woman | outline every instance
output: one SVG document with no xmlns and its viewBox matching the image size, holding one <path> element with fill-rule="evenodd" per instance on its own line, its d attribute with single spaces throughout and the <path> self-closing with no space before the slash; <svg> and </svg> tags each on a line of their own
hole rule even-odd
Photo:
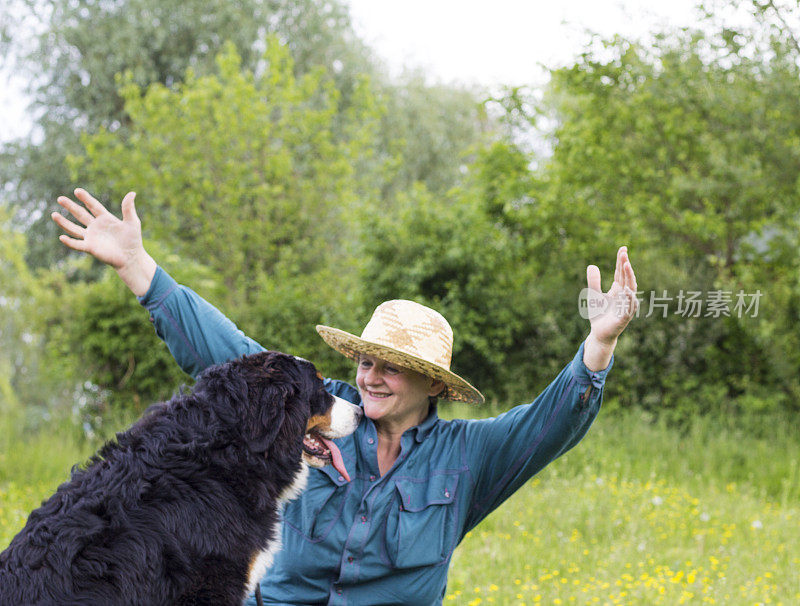
<svg viewBox="0 0 800 606">
<path fill-rule="evenodd" d="M 481 403 L 484 397 L 469 383 L 449 370 L 453 334 L 444 318 L 431 309 L 409 301 L 389 301 L 378 307 L 360 337 L 323 325 L 316 328 L 330 346 L 357 361 L 356 386 L 337 380 L 326 379 L 327 390 L 363 407 L 365 415 L 353 436 L 336 441 L 340 450 L 333 465 L 311 472 L 306 492 L 285 507 L 282 549 L 260 585 L 265 604 L 441 604 L 452 553 L 465 534 L 543 467 L 580 441 L 599 410 L 605 378 L 610 368 L 617 339 L 636 310 L 636 280 L 624 246 L 617 254 L 614 284 L 606 295 L 606 311 L 590 319 L 591 331 L 574 358 L 533 403 L 517 407 L 494 419 L 442 421 L 436 414 L 436 397 Z M 144 250 L 132 192 L 123 198 L 121 222 L 83 189 L 74 192 L 85 207 L 63 196 L 57 200 L 78 223 L 53 212 L 53 218 L 70 236 L 60 235 L 61 242 L 111 265 L 148 310 L 159 336 L 164 339 L 181 367 L 194 376 L 209 365 L 264 349 L 196 294 L 176 284 Z M 588 288 L 600 292 L 600 271 L 595 265 L 587 268 Z"/>
</svg>

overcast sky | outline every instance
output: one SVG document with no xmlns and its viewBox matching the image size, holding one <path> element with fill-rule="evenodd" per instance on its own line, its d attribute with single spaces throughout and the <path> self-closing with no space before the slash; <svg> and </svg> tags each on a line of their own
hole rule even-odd
<svg viewBox="0 0 800 606">
<path fill-rule="evenodd" d="M 568 61 L 582 48 L 587 28 L 608 36 L 616 34 L 639 36 L 666 26 L 686 26 L 696 22 L 694 8 L 699 0 L 568 0 L 561 2 L 546 0 L 349 0 L 356 31 L 397 71 L 404 64 L 420 66 L 445 81 L 454 80 L 490 85 L 501 84 L 533 84 L 540 75 L 539 63 L 551 67 Z"/>
<path fill-rule="evenodd" d="M 393 72 L 399 72 L 404 65 L 420 67 L 437 79 L 487 85 L 509 84 L 513 85 L 536 84 L 541 78 L 540 65 L 553 66 L 565 63 L 581 49 L 587 28 L 605 35 L 619 34 L 639 36 L 665 26 L 682 26 L 693 24 L 695 0 L 569 0 L 562 2 L 539 0 L 350 0 L 354 26 L 363 39 L 383 58 Z M 18 91 L 24 83 L 0 73 L 0 140 L 24 134 L 29 127 L 24 100 Z"/>
</svg>

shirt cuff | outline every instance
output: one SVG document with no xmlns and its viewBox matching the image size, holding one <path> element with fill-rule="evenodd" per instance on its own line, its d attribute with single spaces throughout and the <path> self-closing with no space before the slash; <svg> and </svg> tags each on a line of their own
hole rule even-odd
<svg viewBox="0 0 800 606">
<path fill-rule="evenodd" d="M 176 281 L 159 266 L 157 266 L 156 272 L 146 293 L 142 296 L 137 298 L 140 304 L 149 310 L 151 310 L 159 306 L 163 301 L 178 285 Z"/>
<path fill-rule="evenodd" d="M 614 359 L 613 355 L 607 367 L 600 371 L 592 371 L 587 368 L 583 361 L 585 341 L 580 346 L 578 351 L 573 360 L 571 365 L 573 375 L 578 383 L 582 385 L 591 385 L 599 389 L 603 389 L 606 377 L 613 365 Z"/>
</svg>

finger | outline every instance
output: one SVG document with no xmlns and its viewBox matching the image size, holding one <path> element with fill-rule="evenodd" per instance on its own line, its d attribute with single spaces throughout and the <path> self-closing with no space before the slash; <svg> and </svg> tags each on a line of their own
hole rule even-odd
<svg viewBox="0 0 800 606">
<path fill-rule="evenodd" d="M 636 292 L 626 287 L 624 290 L 624 295 L 627 299 L 627 303 L 626 312 L 629 318 L 633 317 L 636 313 L 639 306 L 639 302 L 636 296 Z"/>
<path fill-rule="evenodd" d="M 633 292 L 637 292 L 638 288 L 636 278 L 630 261 L 626 261 L 624 267 L 624 271 L 626 278 L 626 284 Z"/>
<path fill-rule="evenodd" d="M 627 250 L 625 246 L 623 246 L 618 249 L 616 259 L 614 281 L 619 284 L 622 285 L 623 278 L 622 267 Z"/>
<path fill-rule="evenodd" d="M 620 276 L 622 279 L 622 284 L 625 286 L 631 286 L 628 282 L 628 272 L 625 271 L 625 265 L 629 265 L 628 252 L 628 246 L 623 246 L 620 250 L 620 262 L 619 266 Z"/>
<path fill-rule="evenodd" d="M 108 212 L 104 206 L 84 189 L 79 188 L 74 191 L 76 197 L 83 202 L 92 214 L 96 217 L 104 213 Z"/>
<path fill-rule="evenodd" d="M 626 245 L 619 249 L 621 264 L 620 262 L 621 286 L 629 288 L 635 292 L 636 290 L 636 283 L 629 257 Z"/>
<path fill-rule="evenodd" d="M 80 240 L 71 238 L 65 235 L 60 235 L 59 239 L 63 244 L 72 249 L 83 252 L 87 252 L 87 246 L 84 240 Z"/>
<path fill-rule="evenodd" d="M 598 267 L 594 265 L 589 265 L 586 270 L 587 280 L 587 287 L 592 290 L 599 292 L 602 292 L 601 287 L 601 276 L 600 271 Z"/>
<path fill-rule="evenodd" d="M 627 251 L 627 247 L 621 247 L 619 251 L 620 271 L 620 278 L 622 286 L 630 286 L 628 283 L 628 275 L 625 269 L 626 264 L 629 262 L 629 259 Z"/>
<path fill-rule="evenodd" d="M 129 192 L 123 199 L 121 204 L 123 221 L 129 221 L 138 222 L 139 220 L 135 208 L 135 204 L 134 202 L 136 194 L 135 192 Z"/>
<path fill-rule="evenodd" d="M 85 228 L 79 226 L 69 220 L 58 213 L 55 212 L 51 213 L 51 217 L 64 231 L 73 236 L 81 239 L 85 237 Z"/>
<path fill-rule="evenodd" d="M 83 224 L 87 226 L 94 218 L 84 207 L 79 205 L 70 199 L 64 196 L 57 197 L 57 202 L 64 208 L 73 215 L 73 217 Z"/>
</svg>

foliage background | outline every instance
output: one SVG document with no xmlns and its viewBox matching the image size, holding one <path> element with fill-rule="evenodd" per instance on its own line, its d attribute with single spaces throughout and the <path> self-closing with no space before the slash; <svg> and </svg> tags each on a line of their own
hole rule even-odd
<svg viewBox="0 0 800 606">
<path fill-rule="evenodd" d="M 587 263 L 597 263 L 608 277 L 617 245 L 628 244 L 642 290 L 643 312 L 620 341 L 618 360 L 606 396 L 609 407 L 642 409 L 679 424 L 700 413 L 749 415 L 798 412 L 800 366 L 797 326 L 800 138 L 797 9 L 791 2 L 709 3 L 697 28 L 655 32 L 645 40 L 587 36 L 586 48 L 570 65 L 552 70 L 543 89 L 509 89 L 500 95 L 430 82 L 420 72 L 393 78 L 353 32 L 346 5 L 336 0 L 248 0 L 244 4 L 123 0 L 2 0 L 6 9 L 35 23 L 36 38 L 15 41 L 13 27 L 4 29 L 2 52 L 30 77 L 37 128 L 29 138 L 5 143 L 0 151 L 2 251 L 0 410 L 22 409 L 31 423 L 56 412 L 72 415 L 89 431 L 117 408 L 139 410 L 188 381 L 153 334 L 143 311 L 110 271 L 63 248 L 50 217 L 55 198 L 81 184 L 114 208 L 127 190 L 135 189 L 147 247 L 168 272 L 206 297 L 257 341 L 313 359 L 329 375 L 350 379 L 351 368 L 317 338 L 312 325 L 323 322 L 358 332 L 377 302 L 394 297 L 414 298 L 443 312 L 456 329 L 455 368 L 502 407 L 532 398 L 571 357 L 588 328 L 575 307 Z M 762 293 L 758 316 L 684 317 L 673 307 L 679 291 Z M 669 314 L 648 313 L 650 295 L 673 297 Z M 734 28 L 721 16 L 733 5 L 750 16 Z"/>
<path fill-rule="evenodd" d="M 447 603 L 795 603 L 799 601 L 797 528 L 800 467 L 797 415 L 800 410 L 800 241 L 800 13 L 796 2 L 715 0 L 704 3 L 705 17 L 694 28 L 654 32 L 644 40 L 587 36 L 585 50 L 568 65 L 551 71 L 547 86 L 492 92 L 431 82 L 423 72 L 393 77 L 354 32 L 342 0 L 116 0 L 0 0 L 0 54 L 29 79 L 36 127 L 30 137 L 1 144 L 0 167 L 0 548 L 17 532 L 31 509 L 81 460 L 148 406 L 189 381 L 154 334 L 144 310 L 112 271 L 61 246 L 50 214 L 57 198 L 80 184 L 116 211 L 123 194 L 135 189 L 147 249 L 169 273 L 213 303 L 259 343 L 313 359 L 328 376 L 352 379 L 353 367 L 316 337 L 317 322 L 359 332 L 375 306 L 386 298 L 412 298 L 440 310 L 455 328 L 454 370 L 480 387 L 490 400 L 482 410 L 441 405 L 444 416 L 483 416 L 532 399 L 571 358 L 589 328 L 576 309 L 587 263 L 599 264 L 608 288 L 616 248 L 627 243 L 642 292 L 642 312 L 622 337 L 593 436 L 530 483 L 467 538 L 456 554 L 446 597 Z M 676 308 L 678 292 L 762 292 L 758 315 L 684 317 Z M 667 314 L 650 313 L 650 295 L 673 297 Z M 725 17 L 733 8 L 746 17 L 733 26 Z"/>
</svg>

